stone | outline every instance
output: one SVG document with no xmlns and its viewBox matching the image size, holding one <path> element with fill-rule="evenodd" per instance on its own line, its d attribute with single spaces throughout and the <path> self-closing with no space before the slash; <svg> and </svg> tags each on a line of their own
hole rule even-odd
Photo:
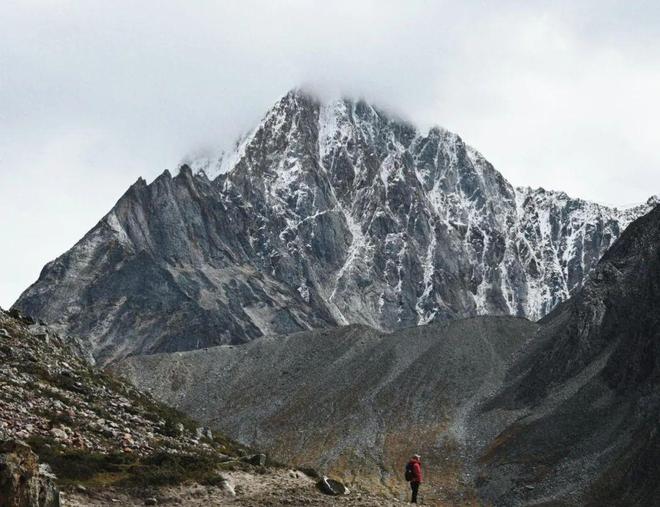
<svg viewBox="0 0 660 507">
<path fill-rule="evenodd" d="M 0 505 L 10 507 L 60 507 L 60 501 L 59 490 L 55 487 L 52 474 L 47 473 L 47 470 L 39 465 L 37 456 L 26 443 L 17 440 L 8 440 L 0 442 Z"/>
<path fill-rule="evenodd" d="M 59 441 L 63 441 L 68 439 L 68 435 L 67 434 L 63 429 L 57 427 L 53 427 L 50 431 L 51 436 L 57 440 Z"/>
<path fill-rule="evenodd" d="M 221 483 L 221 487 L 222 491 L 232 496 L 236 496 L 236 489 L 232 483 L 225 479 Z"/>
<path fill-rule="evenodd" d="M 149 506 L 151 506 L 158 505 L 158 501 L 155 497 L 152 497 L 145 499 L 144 505 Z"/>
<path fill-rule="evenodd" d="M 4 328 L 0 328 L 0 337 L 10 338 L 11 337 L 7 330 Z"/>
<path fill-rule="evenodd" d="M 333 496 L 347 495 L 351 493 L 348 488 L 344 484 L 339 481 L 324 476 L 322 479 L 317 482 L 317 487 L 325 494 Z"/>
<path fill-rule="evenodd" d="M 251 464 L 257 466 L 264 466 L 266 465 L 267 457 L 265 454 L 256 454 L 251 456 L 246 460 L 246 461 Z"/>
<path fill-rule="evenodd" d="M 30 432 L 25 429 L 17 431 L 16 433 L 16 437 L 22 440 L 26 440 L 30 436 Z"/>
</svg>

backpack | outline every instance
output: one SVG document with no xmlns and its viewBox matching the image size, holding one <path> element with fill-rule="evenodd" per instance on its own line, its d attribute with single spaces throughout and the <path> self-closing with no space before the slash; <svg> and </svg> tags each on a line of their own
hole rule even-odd
<svg viewBox="0 0 660 507">
<path fill-rule="evenodd" d="M 405 469 L 405 480 L 409 482 L 413 480 L 414 478 L 414 473 L 412 467 L 412 463 L 410 462 L 406 464 Z"/>
</svg>

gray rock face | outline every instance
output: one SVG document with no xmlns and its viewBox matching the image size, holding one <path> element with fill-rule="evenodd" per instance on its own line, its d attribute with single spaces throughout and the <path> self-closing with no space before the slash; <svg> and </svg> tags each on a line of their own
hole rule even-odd
<svg viewBox="0 0 660 507">
<path fill-rule="evenodd" d="M 537 505 L 550 497 L 563 505 L 598 506 L 602 505 L 635 506 L 657 505 L 660 498 L 660 438 L 658 423 L 660 417 L 660 206 L 632 224 L 606 254 L 581 290 L 544 319 L 538 336 L 509 372 L 506 387 L 484 405 L 473 430 L 476 434 L 497 436 L 484 450 L 480 471 L 482 495 L 496 506 Z"/>
<path fill-rule="evenodd" d="M 0 505 L 7 507 L 60 507 L 59 492 L 54 484 L 52 475 L 44 467 L 39 465 L 37 455 L 33 453 L 28 445 L 18 440 L 0 441 Z"/>
<path fill-rule="evenodd" d="M 269 111 L 258 127 L 221 160 L 193 160 L 173 179 L 167 171 L 148 186 L 142 179 L 133 185 L 108 215 L 68 252 L 45 267 L 36 283 L 21 296 L 15 306 L 30 314 L 61 326 L 64 333 L 90 337 L 96 357 L 105 363 L 131 354 L 194 349 L 222 343 L 240 343 L 258 337 L 357 322 L 388 331 L 450 318 L 490 314 L 541 317 L 576 289 L 611 243 L 632 220 L 650 209 L 650 204 L 622 211 L 571 198 L 562 193 L 513 188 L 491 164 L 457 135 L 436 127 L 423 133 L 362 101 L 342 100 L 325 104 L 297 90 L 286 95 Z"/>
</svg>

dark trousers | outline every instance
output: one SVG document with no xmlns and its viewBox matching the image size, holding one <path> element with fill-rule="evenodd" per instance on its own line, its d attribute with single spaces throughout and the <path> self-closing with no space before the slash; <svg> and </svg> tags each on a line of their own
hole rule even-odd
<svg viewBox="0 0 660 507">
<path fill-rule="evenodd" d="M 420 484 L 419 482 L 410 481 L 410 485 L 412 492 L 411 504 L 412 503 L 417 503 L 417 499 L 418 491 Z"/>
</svg>

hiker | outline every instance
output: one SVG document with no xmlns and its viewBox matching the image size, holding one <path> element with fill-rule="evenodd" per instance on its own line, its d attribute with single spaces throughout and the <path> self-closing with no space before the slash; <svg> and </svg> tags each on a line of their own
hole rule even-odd
<svg viewBox="0 0 660 507">
<path fill-rule="evenodd" d="M 414 454 L 406 466 L 405 477 L 408 482 L 409 480 L 412 493 L 411 503 L 417 503 L 417 499 L 419 487 L 422 481 L 421 458 L 420 454 Z"/>
</svg>

